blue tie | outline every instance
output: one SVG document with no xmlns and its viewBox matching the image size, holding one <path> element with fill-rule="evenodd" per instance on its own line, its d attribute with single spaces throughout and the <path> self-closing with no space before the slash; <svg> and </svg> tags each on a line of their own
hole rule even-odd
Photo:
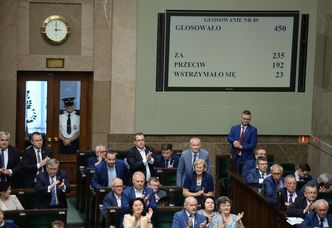
<svg viewBox="0 0 332 228">
<path fill-rule="evenodd" d="M 55 191 L 56 185 L 51 191 L 51 201 L 50 205 L 52 206 L 56 206 L 56 197 L 57 199 L 56 193 L 56 189 Z M 54 182 L 54 180 L 55 179 L 51 178 L 51 184 L 55 183 Z"/>
</svg>

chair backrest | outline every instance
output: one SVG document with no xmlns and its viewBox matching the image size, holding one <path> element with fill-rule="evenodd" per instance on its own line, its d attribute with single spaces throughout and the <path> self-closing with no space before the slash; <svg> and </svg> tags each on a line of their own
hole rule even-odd
<svg viewBox="0 0 332 228">
<path fill-rule="evenodd" d="M 176 168 L 157 168 L 155 167 L 154 169 L 156 174 L 159 178 L 159 180 L 162 185 L 169 186 L 175 186 L 176 184 Z"/>
<path fill-rule="evenodd" d="M 34 188 L 28 188 L 24 189 L 12 189 L 12 194 L 15 194 L 19 200 L 22 205 L 24 209 L 32 209 L 34 208 L 35 198 L 36 193 Z"/>
</svg>

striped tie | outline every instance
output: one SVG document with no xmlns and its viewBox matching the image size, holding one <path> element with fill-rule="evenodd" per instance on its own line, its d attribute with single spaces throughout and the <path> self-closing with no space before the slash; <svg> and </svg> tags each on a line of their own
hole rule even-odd
<svg viewBox="0 0 332 228">
<path fill-rule="evenodd" d="M 52 189 L 51 190 L 51 201 L 50 205 L 52 206 L 56 206 L 56 197 L 57 199 L 56 193 L 56 189 L 55 191 L 56 186 Z M 54 182 L 54 180 L 52 177 L 51 179 L 51 184 L 55 183 Z"/>
</svg>

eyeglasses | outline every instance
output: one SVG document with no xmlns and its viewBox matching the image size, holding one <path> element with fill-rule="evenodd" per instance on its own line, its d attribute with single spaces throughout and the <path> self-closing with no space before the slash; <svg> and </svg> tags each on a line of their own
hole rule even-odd
<svg viewBox="0 0 332 228">
<path fill-rule="evenodd" d="M 114 185 L 112 186 L 118 188 L 123 187 L 123 185 Z"/>
</svg>

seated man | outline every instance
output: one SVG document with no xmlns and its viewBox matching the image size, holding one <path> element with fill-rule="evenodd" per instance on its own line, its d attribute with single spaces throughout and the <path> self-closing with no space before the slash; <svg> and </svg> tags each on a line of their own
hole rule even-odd
<svg viewBox="0 0 332 228">
<path fill-rule="evenodd" d="M 154 167 L 167 168 L 174 168 L 178 167 L 179 160 L 179 156 L 175 155 L 172 150 L 172 145 L 170 144 L 162 144 L 161 147 L 161 154 L 157 155 L 155 158 Z"/>
<path fill-rule="evenodd" d="M 332 174 L 328 173 L 321 173 L 317 179 L 318 180 L 313 180 L 309 181 L 302 187 L 301 192 L 303 192 L 303 190 L 307 185 L 312 186 L 317 186 L 318 191 L 321 192 L 332 192 Z"/>
<path fill-rule="evenodd" d="M 116 153 L 112 151 L 108 151 L 106 155 L 106 159 L 98 165 L 95 168 L 91 183 L 91 185 L 94 189 L 98 189 L 102 187 L 111 187 L 112 181 L 115 178 L 121 178 L 127 186 L 127 184 L 129 175 L 128 170 L 124 162 L 121 160 L 116 159 Z"/>
<path fill-rule="evenodd" d="M 267 158 L 262 156 L 261 156 L 256 159 L 257 168 L 256 168 L 249 170 L 245 178 L 247 184 L 252 185 L 256 187 L 262 187 L 264 179 L 268 176 L 267 169 L 268 165 Z"/>
<path fill-rule="evenodd" d="M 254 161 L 253 159 L 249 160 L 246 160 L 243 165 L 242 169 L 242 173 L 241 173 L 243 177 L 246 177 L 249 171 L 253 169 L 257 168 L 257 161 L 256 163 L 257 158 L 262 156 L 265 157 L 266 157 L 266 153 L 267 154 L 265 149 L 258 149 L 256 150 L 254 155 L 255 157 Z"/>
<path fill-rule="evenodd" d="M 295 200 L 299 195 L 300 194 L 296 191 L 297 187 L 297 183 L 295 177 L 291 175 L 289 175 L 285 177 L 285 187 L 283 193 L 282 199 L 286 207 L 288 207 L 292 205 L 295 201 Z"/>
<path fill-rule="evenodd" d="M 173 228 L 182 228 L 186 227 L 195 228 L 205 227 L 206 223 L 206 218 L 204 215 L 197 213 L 197 201 L 195 197 L 189 197 L 185 198 L 184 205 L 184 209 L 181 211 L 175 213 L 173 218 L 172 227 Z"/>
<path fill-rule="evenodd" d="M 264 190 L 265 195 L 269 198 L 269 202 L 274 205 L 278 203 L 278 200 L 281 194 L 281 192 L 284 187 L 284 178 L 282 177 L 283 173 L 283 169 L 281 165 L 277 164 L 275 164 L 271 166 L 271 175 L 265 178 L 263 182 Z"/>
<path fill-rule="evenodd" d="M 38 174 L 35 189 L 36 194 L 35 203 L 35 209 L 60 208 L 67 208 L 67 200 L 66 193 L 69 193 L 71 190 L 71 186 L 69 182 L 69 178 L 67 176 L 65 171 L 59 169 L 59 161 L 53 158 L 47 162 L 46 168 L 47 172 L 42 172 Z"/>
<path fill-rule="evenodd" d="M 151 177 L 151 178 L 147 185 L 149 188 L 153 189 L 155 196 L 156 202 L 157 202 L 159 206 L 167 206 L 164 204 L 168 203 L 164 201 L 167 196 L 167 192 L 159 189 L 160 184 L 159 180 L 155 177 Z M 163 202 L 160 202 L 159 204 L 159 200 L 163 198 L 164 196 Z"/>
<path fill-rule="evenodd" d="M 287 216 L 290 217 L 300 217 L 304 218 L 304 216 L 308 213 L 312 211 L 312 203 L 316 200 L 317 196 L 317 188 L 316 186 L 312 186 L 306 185 L 304 191 L 304 196 L 301 196 L 301 195 L 296 198 L 294 202 L 291 206 L 287 208 Z"/>
<path fill-rule="evenodd" d="M 312 176 L 310 174 L 311 169 L 308 163 L 303 163 L 299 164 L 298 168 L 295 172 L 290 175 L 292 175 L 296 178 L 297 186 L 297 190 L 300 190 L 307 182 L 312 180 Z"/>
<path fill-rule="evenodd" d="M 106 147 L 107 146 L 101 145 L 97 145 L 95 149 L 95 156 L 93 156 L 87 159 L 86 169 L 87 168 L 94 168 L 103 161 L 105 160 L 107 151 L 108 151 Z"/>
<path fill-rule="evenodd" d="M 103 201 L 102 214 L 106 217 L 108 210 L 108 208 L 112 206 L 115 207 L 121 207 L 121 201 L 123 189 L 123 183 L 122 179 L 118 178 L 114 178 L 112 182 L 112 191 L 107 194 L 104 198 Z"/>
<path fill-rule="evenodd" d="M 329 205 L 327 201 L 323 199 L 319 199 L 313 203 L 314 213 L 311 213 L 305 216 L 304 220 L 299 226 L 300 228 L 317 227 L 332 227 L 332 216 L 331 214 L 327 214 L 328 212 Z"/>
<path fill-rule="evenodd" d="M 151 188 L 144 186 L 145 182 L 145 174 L 139 171 L 137 171 L 133 174 L 132 178 L 133 186 L 129 187 L 123 191 L 123 194 L 121 200 L 121 205 L 123 214 L 129 213 L 130 209 L 130 201 L 136 198 L 143 198 L 146 206 L 146 209 L 151 208 L 154 210 L 158 209 L 157 208 L 157 204 L 153 190 Z"/>
</svg>

